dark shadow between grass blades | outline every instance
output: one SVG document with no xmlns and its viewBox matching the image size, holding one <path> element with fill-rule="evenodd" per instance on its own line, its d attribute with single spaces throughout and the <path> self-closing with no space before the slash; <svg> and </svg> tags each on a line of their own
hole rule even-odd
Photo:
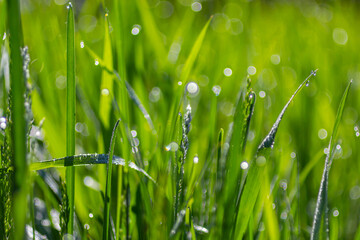
<svg viewBox="0 0 360 240">
<path fill-rule="evenodd" d="M 98 164 L 108 164 L 109 156 L 108 154 L 82 154 L 78 155 L 60 158 L 38 162 L 32 163 L 30 166 L 30 170 L 33 171 L 55 167 L 59 167 L 80 166 L 84 166 Z M 156 184 L 156 182 L 149 174 L 132 162 L 129 162 L 128 166 L 133 169 L 143 174 L 154 183 Z M 112 164 L 125 166 L 126 163 L 124 159 L 120 157 L 114 155 Z"/>
</svg>

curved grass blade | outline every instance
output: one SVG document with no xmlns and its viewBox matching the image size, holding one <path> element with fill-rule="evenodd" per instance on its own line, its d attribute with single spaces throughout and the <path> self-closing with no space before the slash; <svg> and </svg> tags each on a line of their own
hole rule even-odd
<svg viewBox="0 0 360 240">
<path fill-rule="evenodd" d="M 257 151 L 257 155 L 250 164 L 249 169 L 243 191 L 242 191 L 240 199 L 240 203 L 237 216 L 234 235 L 235 239 L 242 239 L 248 225 L 249 219 L 253 211 L 254 206 L 257 199 L 258 194 L 260 190 L 262 179 L 265 169 L 266 161 L 269 156 L 270 150 L 273 146 L 275 137 L 277 130 L 287 108 L 299 91 L 307 84 L 311 77 L 316 75 L 317 70 L 315 70 L 303 81 L 291 97 L 282 110 L 269 133 L 262 142 L 259 146 Z"/>
<path fill-rule="evenodd" d="M 273 145 L 275 140 L 275 136 L 278 129 L 280 123 L 284 115 L 287 108 L 299 91 L 301 91 L 303 87 L 307 84 L 308 84 L 309 80 L 312 76 L 315 76 L 318 69 L 315 69 L 317 70 L 311 72 L 311 73 L 303 82 L 294 93 L 289 100 L 282 110 L 273 126 L 268 135 L 267 135 L 259 146 L 258 148 L 258 152 L 267 148 L 272 148 Z"/>
<path fill-rule="evenodd" d="M 24 102 L 25 84 L 23 72 L 23 62 L 21 54 L 21 49 L 23 46 L 23 40 L 19 0 L 8 0 L 6 4 L 7 8 L 7 18 L 10 40 L 9 38 L 10 54 L 10 76 L 11 94 L 10 98 L 13 104 L 11 110 L 11 116 L 13 123 L 11 130 L 11 135 L 13 146 L 14 168 L 15 172 L 14 181 L 14 190 L 12 207 L 15 227 L 16 231 L 12 231 L 12 238 L 17 239 L 22 239 L 25 231 L 27 204 L 27 200 L 28 182 L 27 184 L 28 167 L 26 159 L 26 122 L 24 117 L 25 111 Z"/>
<path fill-rule="evenodd" d="M 130 98 L 134 101 L 135 104 L 139 109 L 148 123 L 148 126 L 149 124 L 151 130 L 155 130 L 154 125 L 150 115 L 144 106 L 134 90 L 131 86 L 128 81 L 125 80 L 125 85 Z M 112 74 L 116 77 L 120 84 L 124 83 L 123 82 L 122 79 L 117 71 L 105 65 L 105 62 L 98 57 L 98 55 L 85 45 L 85 49 L 88 51 L 89 55 L 98 61 L 99 65 L 102 69 L 108 73 Z"/>
<path fill-rule="evenodd" d="M 111 187 L 112 167 L 112 163 L 115 144 L 116 135 L 116 131 L 120 120 L 118 120 L 115 125 L 112 134 L 110 145 L 109 155 L 107 167 L 107 172 L 106 187 L 105 191 L 104 208 L 104 218 L 103 235 L 103 239 L 109 240 L 110 216 L 110 209 L 111 191 Z"/>
<path fill-rule="evenodd" d="M 71 156 L 75 154 L 75 107 L 76 103 L 75 80 L 75 49 L 74 36 L 75 32 L 74 27 L 74 18 L 73 7 L 70 1 L 67 7 L 68 8 L 67 27 L 67 90 L 66 113 L 66 155 Z M 72 166 L 66 169 L 66 179 L 67 193 L 69 200 L 69 219 L 67 219 L 67 233 L 73 234 L 74 217 L 74 213 L 75 177 L 75 170 Z"/>
<path fill-rule="evenodd" d="M 329 225 L 327 213 L 328 210 L 327 201 L 328 181 L 330 168 L 334 155 L 335 151 L 334 150 L 335 140 L 334 140 L 337 135 L 338 130 L 341 119 L 346 101 L 350 88 L 352 81 L 350 81 L 344 93 L 339 105 L 334 126 L 332 134 L 330 138 L 328 148 L 328 152 L 326 156 L 324 169 L 321 182 L 317 200 L 316 208 L 315 210 L 313 224 L 311 234 L 311 239 L 314 240 L 319 239 L 319 235 L 321 226 L 321 220 L 324 213 L 325 216 L 326 235 L 329 235 Z"/>
<path fill-rule="evenodd" d="M 43 161 L 30 164 L 30 170 L 33 171 L 50 168 L 55 167 L 63 167 L 78 166 L 82 166 L 98 164 L 107 164 L 109 160 L 109 154 L 82 154 L 80 155 L 68 156 L 66 157 Z M 135 163 L 129 162 L 128 167 L 142 173 L 149 179 L 153 182 L 156 183 L 154 179 L 147 173 L 142 169 L 138 167 Z M 113 158 L 113 164 L 125 166 L 126 164 L 124 159 L 114 155 Z"/>
</svg>

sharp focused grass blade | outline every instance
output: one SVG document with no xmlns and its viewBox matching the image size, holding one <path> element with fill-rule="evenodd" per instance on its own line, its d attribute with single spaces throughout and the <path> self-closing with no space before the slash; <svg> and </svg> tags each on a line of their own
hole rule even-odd
<svg viewBox="0 0 360 240">
<path fill-rule="evenodd" d="M 70 1 L 68 5 L 67 32 L 67 88 L 66 111 L 66 155 L 71 156 L 75 155 L 75 112 L 76 98 L 75 75 L 75 44 L 74 37 L 75 39 L 74 22 L 74 18 L 73 7 Z M 66 170 L 66 179 L 67 193 L 69 200 L 69 218 L 67 221 L 67 233 L 73 234 L 74 217 L 74 213 L 75 205 L 74 207 L 75 183 L 75 169 L 72 167 L 68 167 Z"/>
<path fill-rule="evenodd" d="M 115 125 L 113 131 L 111 139 L 107 169 L 107 178 L 106 183 L 105 198 L 104 203 L 105 201 L 104 212 L 104 218 L 103 235 L 103 239 L 109 239 L 109 237 L 110 231 L 109 233 L 110 225 L 110 215 L 111 185 L 112 169 L 114 149 L 116 136 L 116 131 L 120 120 L 118 120 Z"/>
<path fill-rule="evenodd" d="M 24 234 L 27 208 L 27 181 L 28 171 L 26 157 L 26 127 L 24 101 L 25 85 L 23 70 L 23 61 L 21 55 L 21 48 L 23 47 L 22 24 L 21 26 L 20 5 L 19 0 L 7 0 L 7 11 L 8 25 L 10 37 L 9 46 L 10 44 L 10 75 L 11 95 L 10 97 L 12 101 L 11 116 L 13 123 L 11 130 L 11 135 L 13 146 L 14 155 L 15 179 L 13 199 L 13 210 L 14 222 L 16 231 L 13 231 L 13 235 L 14 239 L 22 239 Z"/>
<path fill-rule="evenodd" d="M 248 173 L 245 185 L 241 196 L 239 208 L 236 223 L 235 235 L 233 236 L 237 239 L 242 239 L 248 225 L 248 222 L 253 210 L 260 188 L 262 180 L 261 180 L 265 170 L 266 161 L 268 161 L 270 150 L 273 147 L 276 134 L 280 123 L 286 110 L 298 92 L 307 84 L 309 80 L 312 76 L 316 75 L 317 70 L 315 70 L 303 81 L 291 97 L 287 103 L 282 110 L 272 128 L 269 133 L 264 139 L 260 145 L 259 145 L 256 158 L 250 164 Z"/>
<path fill-rule="evenodd" d="M 326 229 L 325 231 L 328 237 L 329 231 L 328 227 L 329 222 L 327 214 L 326 214 L 328 206 L 327 205 L 327 199 L 328 183 L 329 173 L 332 161 L 335 151 L 334 152 L 335 137 L 336 137 L 346 101 L 350 88 L 352 81 L 350 81 L 344 93 L 339 105 L 334 126 L 333 130 L 328 146 L 328 152 L 326 156 L 324 169 L 318 195 L 316 207 L 314 215 L 313 224 L 311 234 L 311 240 L 315 240 L 319 239 L 319 235 L 321 226 L 321 222 L 323 214 L 325 215 L 325 220 L 324 218 Z"/>
</svg>

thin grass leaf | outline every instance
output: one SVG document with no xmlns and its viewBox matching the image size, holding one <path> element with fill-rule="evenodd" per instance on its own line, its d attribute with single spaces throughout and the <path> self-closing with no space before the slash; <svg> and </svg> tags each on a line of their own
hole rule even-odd
<svg viewBox="0 0 360 240">
<path fill-rule="evenodd" d="M 73 7 L 70 1 L 68 5 L 67 28 L 67 85 L 66 114 L 66 155 L 71 156 L 75 155 L 75 113 L 76 98 L 75 75 L 75 41 L 74 18 Z M 74 207 L 75 185 L 75 170 L 72 166 L 66 169 L 66 179 L 67 193 L 69 200 L 69 218 L 67 221 L 67 233 L 73 234 L 74 217 L 75 205 Z"/>
<path fill-rule="evenodd" d="M 334 149 L 335 141 L 334 139 L 336 138 L 339 126 L 342 116 L 352 81 L 350 81 L 343 95 L 339 105 L 334 126 L 333 130 L 328 146 L 328 152 L 326 156 L 324 169 L 317 199 L 316 209 L 315 210 L 312 229 L 311 234 L 311 239 L 315 240 L 319 239 L 319 235 L 321 226 L 321 220 L 324 213 L 325 219 L 326 234 L 329 239 L 329 223 L 328 217 L 326 212 L 328 211 L 327 200 L 328 183 L 329 173 L 332 161 L 334 157 L 335 153 Z"/>
<path fill-rule="evenodd" d="M 136 4 L 137 4 L 140 15 L 144 25 L 144 30 L 148 40 L 154 50 L 154 54 L 156 55 L 157 63 L 158 64 L 160 69 L 164 68 L 164 63 L 163 59 L 166 59 L 166 50 L 164 46 L 164 42 L 163 39 L 160 34 L 159 30 L 157 29 L 155 21 L 147 0 L 136 0 Z"/>
<path fill-rule="evenodd" d="M 287 108 L 299 91 L 307 84 L 311 77 L 316 75 L 317 70 L 315 70 L 303 81 L 291 97 L 280 113 L 272 128 L 268 134 L 261 143 L 258 148 L 257 155 L 250 164 L 244 188 L 241 194 L 239 207 L 237 216 L 235 229 L 235 233 L 234 237 L 237 239 L 242 239 L 244 235 L 257 198 L 261 185 L 262 179 L 265 169 L 266 162 L 269 156 L 270 150 L 273 146 L 277 130 Z"/>
<path fill-rule="evenodd" d="M 98 61 L 99 65 L 103 70 L 112 75 L 115 76 L 118 81 L 120 85 L 124 84 L 128 93 L 129 97 L 130 97 L 141 112 L 146 120 L 151 130 L 155 130 L 153 122 L 149 113 L 146 109 L 144 105 L 128 81 L 122 79 L 119 73 L 111 67 L 106 66 L 104 61 L 100 59 L 98 55 L 89 48 L 85 46 L 85 48 L 88 52 L 90 56 Z M 126 116 L 122 111 L 123 121 Z M 121 101 L 120 104 L 121 106 Z"/>
<path fill-rule="evenodd" d="M 112 102 L 111 95 L 113 95 L 113 77 L 109 72 L 102 70 L 101 84 L 100 105 L 100 110 L 99 115 L 102 122 L 106 130 L 110 127 L 110 113 L 112 105 L 111 102 Z M 109 20 L 108 13 L 105 13 L 105 26 L 104 43 L 103 58 L 103 63 L 106 68 L 111 70 L 113 69 L 113 65 L 112 48 L 109 29 Z"/>
<path fill-rule="evenodd" d="M 222 205 L 227 206 L 224 210 L 223 233 L 222 237 L 229 238 L 229 234 L 231 233 L 231 228 L 227 229 L 227 227 L 234 226 L 233 222 L 236 220 L 236 216 L 238 205 L 238 200 L 240 193 L 241 187 L 242 171 L 240 167 L 239 167 L 243 157 L 243 153 L 245 148 L 249 126 L 255 103 L 255 94 L 251 88 L 251 81 L 248 77 L 248 85 L 246 90 L 242 90 L 239 94 L 231 130 L 229 130 L 230 139 L 229 144 L 229 149 L 227 155 L 226 153 L 222 156 L 222 160 L 225 164 L 225 171 L 226 173 L 221 193 L 221 199 Z"/>
<path fill-rule="evenodd" d="M 174 133 L 173 128 L 174 130 L 174 122 L 178 113 L 180 109 L 182 98 L 183 93 L 185 88 L 187 84 L 188 78 L 201 48 L 203 42 L 209 25 L 211 21 L 212 17 L 211 16 L 205 25 L 196 40 L 192 48 L 183 68 L 180 76 L 180 80 L 183 84 L 177 91 L 170 109 L 170 114 L 169 119 L 167 125 L 165 136 L 165 142 L 166 144 L 171 141 Z"/>
<path fill-rule="evenodd" d="M 23 46 L 23 40 L 19 0 L 7 0 L 7 19 L 10 38 L 9 40 L 10 52 L 10 77 L 11 93 L 10 97 L 12 101 L 11 112 L 11 117 L 13 124 L 11 128 L 11 136 L 13 145 L 15 178 L 13 200 L 12 208 L 13 206 L 14 228 L 17 230 L 12 232 L 13 239 L 22 239 L 24 235 L 27 209 L 27 193 L 28 185 L 27 181 L 28 171 L 28 165 L 26 159 L 26 132 L 25 109 L 24 104 L 25 84 L 23 70 L 23 62 L 21 54 L 21 50 Z"/>
<path fill-rule="evenodd" d="M 110 216 L 111 186 L 112 168 L 114 151 L 116 135 L 116 131 L 120 120 L 118 120 L 115 125 L 112 134 L 110 145 L 109 155 L 107 167 L 107 176 L 105 193 L 104 208 L 104 218 L 103 235 L 103 239 L 109 240 L 110 226 Z"/>
<path fill-rule="evenodd" d="M 30 171 L 34 171 L 44 169 L 55 167 L 63 167 L 84 166 L 98 164 L 108 164 L 109 156 L 108 154 L 80 154 L 82 155 L 77 155 L 60 158 L 38 162 L 31 163 L 29 167 Z M 154 179 L 147 173 L 142 169 L 138 167 L 135 163 L 129 161 L 129 168 L 133 169 L 145 175 L 149 179 L 153 182 L 156 183 Z M 125 166 L 125 160 L 115 155 L 113 157 L 113 164 L 118 165 Z"/>
</svg>

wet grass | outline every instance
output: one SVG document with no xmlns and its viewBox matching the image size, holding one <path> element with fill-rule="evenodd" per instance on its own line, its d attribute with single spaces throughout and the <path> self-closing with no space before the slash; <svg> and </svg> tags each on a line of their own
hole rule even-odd
<svg viewBox="0 0 360 240">
<path fill-rule="evenodd" d="M 42 2 L 29 0 L 22 4 L 20 16 L 19 1 L 0 1 L 1 50 L 0 87 L 0 141 L 1 145 L 0 192 L 0 239 L 34 238 L 60 239 L 74 237 L 78 239 L 319 239 L 353 239 L 360 236 L 359 217 L 360 212 L 359 151 L 360 70 L 358 57 L 360 34 L 355 27 L 359 21 L 357 4 L 334 1 L 327 4 L 284 2 L 204 1 L 187 3 L 183 1 L 81 1 L 69 6 L 61 1 Z"/>
</svg>

